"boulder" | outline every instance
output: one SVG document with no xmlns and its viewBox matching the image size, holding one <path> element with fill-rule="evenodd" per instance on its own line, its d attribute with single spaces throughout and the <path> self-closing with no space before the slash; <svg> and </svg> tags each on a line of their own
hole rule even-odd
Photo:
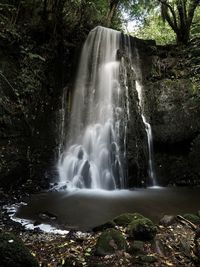
<svg viewBox="0 0 200 267">
<path fill-rule="evenodd" d="M 22 240 L 18 238 L 12 234 L 6 233 L 0 233 L 0 266 L 3 267 L 39 267 L 39 265 L 36 259 L 25 246 L 22 241 Z"/>
<path fill-rule="evenodd" d="M 165 215 L 161 218 L 160 223 L 161 225 L 165 226 L 169 226 L 175 223 L 176 219 L 176 217 L 172 215 Z"/>
<path fill-rule="evenodd" d="M 138 213 L 125 213 L 123 214 L 122 214 L 118 216 L 113 220 L 117 225 L 122 226 L 126 226 L 131 223 L 132 220 L 140 219 L 144 218 L 144 216 Z"/>
<path fill-rule="evenodd" d="M 102 233 L 99 237 L 96 244 L 96 249 L 95 254 L 100 256 L 109 255 L 114 253 L 119 250 L 126 250 L 127 248 L 127 243 L 121 232 L 115 229 L 108 229 L 103 232 Z"/>
<path fill-rule="evenodd" d="M 109 221 L 101 225 L 97 226 L 92 229 L 94 232 L 102 231 L 109 228 L 114 228 L 116 226 L 115 222 L 111 220 L 112 221 Z"/>
<path fill-rule="evenodd" d="M 130 237 L 135 239 L 136 240 L 151 240 L 155 237 L 156 233 L 156 227 L 152 221 L 150 219 L 143 217 L 144 218 L 139 218 L 135 220 L 131 220 L 133 221 L 128 225 L 128 232 Z"/>
<path fill-rule="evenodd" d="M 133 255 L 140 254 L 138 255 L 144 254 L 144 242 L 142 241 L 136 240 L 132 243 L 134 244 L 131 244 L 129 249 L 128 252 Z"/>
</svg>

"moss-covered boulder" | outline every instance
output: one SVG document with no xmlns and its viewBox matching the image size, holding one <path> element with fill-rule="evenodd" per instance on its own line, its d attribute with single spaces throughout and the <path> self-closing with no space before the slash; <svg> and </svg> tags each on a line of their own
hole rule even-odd
<svg viewBox="0 0 200 267">
<path fill-rule="evenodd" d="M 8 233 L 0 233 L 0 266 L 3 267 L 39 267 L 39 265 L 37 261 L 33 255 L 32 256 L 29 250 L 28 250 L 20 239 L 13 235 Z"/>
<path fill-rule="evenodd" d="M 200 217 L 194 214 L 184 214 L 183 217 L 191 222 L 195 224 L 200 224 Z"/>
<path fill-rule="evenodd" d="M 144 218 L 139 218 L 135 220 L 131 220 L 133 221 L 128 225 L 128 232 L 130 237 L 135 239 L 136 240 L 151 240 L 155 237 L 156 233 L 156 227 L 152 221 L 150 219 L 143 217 Z"/>
<path fill-rule="evenodd" d="M 127 248 L 127 243 L 121 232 L 115 229 L 108 229 L 103 232 L 102 233 L 99 237 L 96 244 L 95 254 L 100 256 L 112 254 L 116 252 L 118 250 L 126 250 Z"/>
<path fill-rule="evenodd" d="M 131 254 L 134 255 L 138 255 L 138 254 L 140 255 L 145 253 L 144 250 L 144 242 L 139 240 L 135 240 L 130 246 L 129 250 L 127 251 Z"/>
<path fill-rule="evenodd" d="M 122 214 L 118 216 L 113 220 L 117 225 L 122 226 L 126 226 L 132 222 L 132 220 L 140 219 L 144 218 L 144 216 L 138 213 L 125 213 L 123 214 Z"/>
<path fill-rule="evenodd" d="M 104 224 L 97 226 L 92 229 L 94 232 L 102 231 L 106 229 L 113 228 L 116 226 L 115 222 L 111 220 L 112 221 L 109 221 Z"/>
</svg>

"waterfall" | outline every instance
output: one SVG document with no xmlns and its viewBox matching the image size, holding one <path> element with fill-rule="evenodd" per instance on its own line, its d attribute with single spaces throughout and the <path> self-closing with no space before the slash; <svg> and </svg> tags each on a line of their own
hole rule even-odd
<svg viewBox="0 0 200 267">
<path fill-rule="evenodd" d="M 152 185 L 155 186 L 156 184 L 156 178 L 153 161 L 153 139 L 151 125 L 147 122 L 146 118 L 143 113 L 141 114 L 144 125 L 145 125 L 145 129 L 147 134 L 148 143 L 149 159 L 149 163 L 148 161 L 149 168 L 148 170 L 149 176 L 151 180 Z M 140 81 L 136 81 L 136 89 L 138 93 L 139 102 L 141 107 L 142 110 L 143 103 L 142 90 L 142 85 L 138 82 Z"/>
<path fill-rule="evenodd" d="M 97 27 L 90 32 L 82 50 L 75 88 L 69 127 L 68 141 L 66 147 L 60 157 L 58 164 L 58 168 L 60 180 L 60 185 L 65 185 L 69 188 L 92 188 L 109 189 L 124 188 L 124 176 L 119 142 L 120 136 L 120 128 L 123 121 L 123 110 L 120 105 L 121 101 L 121 90 L 119 82 L 119 70 L 120 64 L 117 58 L 117 52 L 120 46 L 120 32 L 102 27 Z"/>
<path fill-rule="evenodd" d="M 127 138 L 128 132 L 130 137 L 130 128 L 128 123 L 131 122 L 131 116 L 140 116 L 140 112 L 145 127 L 148 139 L 149 159 L 149 175 L 154 186 L 155 184 L 155 174 L 153 165 L 152 134 L 150 125 L 147 121 L 142 111 L 142 87 L 137 80 L 136 87 L 137 92 L 134 100 L 135 93 L 129 93 L 134 87 L 135 79 L 130 80 L 129 72 L 133 73 L 136 78 L 142 75 L 138 73 L 138 53 L 137 48 L 131 46 L 130 37 L 114 30 L 98 26 L 89 33 L 82 50 L 77 76 L 73 93 L 72 107 L 70 112 L 70 119 L 66 126 L 64 113 L 66 108 L 66 91 L 62 101 L 62 114 L 60 140 L 58 168 L 59 176 L 59 188 L 86 188 L 111 190 L 125 188 L 127 183 L 126 180 L 127 176 L 126 159 L 128 151 L 127 148 Z M 125 59 L 121 53 L 123 50 L 129 59 L 130 70 L 128 71 Z M 137 151 L 138 147 L 136 140 L 134 150 Z M 137 167 L 139 163 L 136 158 L 134 163 Z M 135 113 L 133 111 L 133 100 L 134 104 Z M 65 135 L 67 125 L 67 138 Z M 140 107 L 138 109 L 138 98 Z M 134 127 L 136 127 L 136 121 Z"/>
</svg>

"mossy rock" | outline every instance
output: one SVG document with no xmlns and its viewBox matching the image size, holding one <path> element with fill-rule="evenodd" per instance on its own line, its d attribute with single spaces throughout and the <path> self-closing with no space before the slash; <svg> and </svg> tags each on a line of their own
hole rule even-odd
<svg viewBox="0 0 200 267">
<path fill-rule="evenodd" d="M 115 229 L 107 229 L 100 235 L 97 241 L 96 246 L 95 254 L 100 256 L 113 254 L 114 253 L 118 250 L 126 250 L 127 248 L 127 243 L 121 232 Z"/>
<path fill-rule="evenodd" d="M 112 221 L 109 221 L 104 224 L 97 226 L 92 229 L 94 232 L 102 231 L 106 229 L 113 228 L 116 226 L 115 222 L 111 220 Z"/>
<path fill-rule="evenodd" d="M 144 217 L 132 221 L 128 226 L 128 232 L 130 237 L 135 239 L 136 240 L 151 240 L 155 237 L 156 233 L 156 227 L 152 221 L 149 219 Z"/>
<path fill-rule="evenodd" d="M 118 216 L 113 220 L 117 225 L 122 226 L 126 226 L 132 222 L 132 220 L 140 219 L 144 218 L 144 216 L 138 213 L 125 213 L 123 214 L 122 214 Z"/>
<path fill-rule="evenodd" d="M 39 265 L 36 259 L 35 258 L 25 246 L 22 241 L 22 240 L 18 238 L 12 234 L 6 233 L 0 233 L 0 266 L 3 267 L 39 267 Z"/>
<path fill-rule="evenodd" d="M 128 249 L 129 254 L 135 255 L 136 254 L 142 254 L 146 253 L 144 251 L 144 242 L 139 240 L 135 240 L 133 243 L 132 245 L 131 243 L 129 250 Z"/>
<path fill-rule="evenodd" d="M 194 224 L 200 224 L 200 217 L 194 214 L 184 214 L 183 217 L 188 220 Z"/>
</svg>

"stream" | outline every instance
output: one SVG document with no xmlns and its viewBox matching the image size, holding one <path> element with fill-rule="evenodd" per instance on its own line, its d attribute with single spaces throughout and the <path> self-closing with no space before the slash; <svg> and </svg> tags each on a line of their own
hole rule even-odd
<svg viewBox="0 0 200 267">
<path fill-rule="evenodd" d="M 138 212 L 151 219 L 156 223 L 166 214 L 175 215 L 189 213 L 196 213 L 199 209 L 199 202 L 200 188 L 168 187 L 152 187 L 152 188 L 128 190 L 122 190 L 108 191 L 102 190 L 76 189 L 68 191 L 56 192 L 48 192 L 32 195 L 30 199 L 26 204 L 19 207 L 15 215 L 15 218 L 28 220 L 37 225 L 41 223 L 53 225 L 53 226 L 61 229 L 90 230 L 94 227 L 102 224 L 125 212 Z"/>
</svg>

